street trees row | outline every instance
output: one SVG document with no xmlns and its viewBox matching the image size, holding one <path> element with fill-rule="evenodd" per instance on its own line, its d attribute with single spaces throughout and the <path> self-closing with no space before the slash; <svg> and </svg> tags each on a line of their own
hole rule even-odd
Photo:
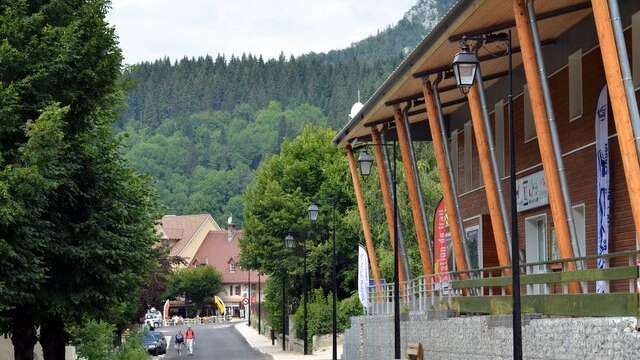
<svg viewBox="0 0 640 360">
<path fill-rule="evenodd" d="M 156 197 L 147 178 L 132 170 L 120 156 L 119 144 L 112 135 L 112 128 L 122 96 L 118 82 L 122 57 L 114 31 L 104 20 L 110 4 L 107 0 L 9 0 L 0 2 L 0 144 L 0 331 L 12 338 L 16 359 L 32 360 L 34 343 L 39 340 L 46 360 L 62 360 L 68 339 L 67 326 L 88 317 L 107 320 L 113 324 L 134 313 L 141 286 L 156 263 L 154 220 L 158 217 Z"/>
<path fill-rule="evenodd" d="M 264 161 L 256 172 L 255 179 L 245 194 L 245 237 L 240 240 L 242 266 L 256 269 L 270 276 L 265 293 L 265 306 L 269 313 L 269 320 L 276 330 L 280 328 L 282 315 L 282 286 L 285 285 L 291 312 L 299 305 L 303 287 L 303 271 L 301 254 L 284 246 L 284 237 L 291 231 L 298 242 L 306 241 L 308 255 L 309 289 L 320 289 L 325 296 L 331 291 L 331 236 L 335 232 L 337 249 L 338 297 L 350 304 L 344 306 L 346 313 L 353 313 L 352 299 L 348 299 L 357 290 L 357 245 L 364 242 L 361 225 L 345 153 L 330 142 L 336 132 L 326 128 L 307 126 L 297 138 L 283 142 L 280 153 Z M 373 174 L 363 182 L 364 194 L 382 278 L 393 279 L 393 258 L 377 175 Z M 430 145 L 416 143 L 416 148 L 419 172 L 427 213 L 431 213 L 441 198 L 433 151 Z M 421 273 L 420 256 L 413 226 L 404 175 L 400 166 L 398 176 L 398 195 L 400 211 L 410 266 L 414 274 Z M 307 209 L 313 197 L 321 207 L 317 226 L 313 226 L 308 219 Z M 331 324 L 317 325 L 318 332 L 328 328 Z"/>
</svg>

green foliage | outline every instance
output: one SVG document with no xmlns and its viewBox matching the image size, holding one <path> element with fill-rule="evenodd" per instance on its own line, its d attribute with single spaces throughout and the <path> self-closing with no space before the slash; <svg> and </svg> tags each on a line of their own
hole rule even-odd
<svg viewBox="0 0 640 360">
<path fill-rule="evenodd" d="M 242 193 L 253 179 L 255 170 L 262 160 L 277 152 L 285 139 L 297 136 L 305 124 L 326 124 L 327 120 L 318 108 L 308 105 L 300 105 L 285 109 L 278 102 L 270 102 L 264 109 L 254 110 L 247 105 L 239 105 L 231 112 L 220 111 L 199 113 L 184 117 L 164 119 L 161 126 L 151 130 L 135 122 L 127 123 L 121 135 L 126 148 L 125 156 L 135 168 L 153 177 L 162 199 L 172 213 L 183 214 L 208 212 L 218 219 L 233 214 L 235 223 L 242 226 L 244 204 Z"/>
<path fill-rule="evenodd" d="M 332 332 L 332 315 L 333 311 L 332 304 L 332 293 L 324 296 L 322 289 L 315 289 L 309 292 L 309 300 L 307 308 L 308 338 L 309 344 L 312 344 L 312 337 L 315 335 L 327 334 Z M 353 295 L 338 302 L 337 309 L 338 331 L 341 332 L 350 327 L 349 317 L 363 315 L 363 309 L 357 294 Z M 304 335 L 304 312 L 303 299 L 299 299 L 299 305 L 294 315 L 296 334 L 301 339 Z"/>
<path fill-rule="evenodd" d="M 72 326 L 68 329 L 72 339 L 72 344 L 76 347 L 76 351 L 80 358 L 88 360 L 148 360 L 149 356 L 143 345 L 141 334 L 138 332 L 131 333 L 119 347 L 114 347 L 115 326 L 103 321 L 88 320 L 79 325 Z"/>
<path fill-rule="evenodd" d="M 340 301 L 338 305 L 338 328 L 342 331 L 350 327 L 351 325 L 350 321 L 350 317 L 363 315 L 364 311 L 361 303 L 357 293 L 351 294 L 351 296 Z"/>
<path fill-rule="evenodd" d="M 148 360 L 149 356 L 143 342 L 142 334 L 138 331 L 132 333 L 126 338 L 124 343 L 120 346 L 118 348 L 111 360 Z"/>
<path fill-rule="evenodd" d="M 76 351 L 79 357 L 89 360 L 108 360 L 112 358 L 114 350 L 113 347 L 115 330 L 114 326 L 104 321 L 88 320 L 80 325 L 76 325 L 69 328 L 69 332 L 72 339 L 72 344 L 76 347 Z"/>
<path fill-rule="evenodd" d="M 115 111 L 123 96 L 119 86 L 121 54 L 113 28 L 104 20 L 111 3 L 107 0 L 52 0 L 34 1 L 10 0 L 0 2 L 0 121 L 0 291 L 0 332 L 12 334 L 16 318 L 24 323 L 15 342 L 34 336 L 36 327 L 41 327 L 40 335 L 56 341 L 44 342 L 59 351 L 67 339 L 65 324 L 78 322 L 86 316 L 112 320 L 120 326 L 130 318 L 113 319 L 114 315 L 125 317 L 132 316 L 131 295 L 135 297 L 158 255 L 153 249 L 157 239 L 153 225 L 158 216 L 156 196 L 148 180 L 129 167 L 120 154 L 120 143 L 112 137 L 113 124 L 118 115 Z"/>
<path fill-rule="evenodd" d="M 274 277 L 269 277 L 266 282 L 266 285 L 264 289 L 264 296 L 265 298 L 263 306 L 265 307 L 271 327 L 277 332 L 281 332 L 282 326 L 282 279 Z"/>
<path fill-rule="evenodd" d="M 166 298 L 173 299 L 184 296 L 187 302 L 192 302 L 196 304 L 198 308 L 202 308 L 207 301 L 211 302 L 211 299 L 221 290 L 222 276 L 218 270 L 211 266 L 206 265 L 193 268 L 182 268 L 173 273 L 169 278 L 165 295 Z"/>
<path fill-rule="evenodd" d="M 322 289 L 315 289 L 309 292 L 309 297 L 307 309 L 307 317 L 308 343 L 312 345 L 312 337 L 315 335 L 331 333 L 332 331 L 332 294 L 325 296 Z M 298 307 L 294 315 L 295 327 L 296 335 L 302 339 L 304 335 L 304 308 L 302 298 Z"/>
</svg>

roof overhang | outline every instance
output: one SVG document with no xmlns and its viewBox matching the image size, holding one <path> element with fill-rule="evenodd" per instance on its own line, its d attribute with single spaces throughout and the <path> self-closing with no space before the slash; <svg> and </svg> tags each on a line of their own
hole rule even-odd
<svg viewBox="0 0 640 360">
<path fill-rule="evenodd" d="M 466 99 L 457 89 L 454 78 L 448 73 L 451 61 L 459 49 L 458 40 L 462 34 L 474 35 L 479 33 L 513 31 L 513 67 L 521 65 L 518 38 L 514 26 L 512 0 L 460 0 L 432 30 L 425 38 L 389 76 L 367 101 L 362 108 L 337 134 L 333 140 L 334 144 L 343 147 L 352 142 L 370 138 L 371 126 L 379 126 L 393 120 L 394 107 L 411 105 L 410 121 L 414 140 L 431 139 L 425 124 L 426 116 L 422 99 L 422 78 L 441 73 L 445 78 L 438 84 L 445 117 L 466 104 Z M 535 5 L 542 45 L 552 44 L 557 37 L 591 14 L 590 1 L 582 0 L 555 0 L 551 1 L 536 1 Z M 486 44 L 486 46 L 478 50 L 478 55 L 481 60 L 481 69 L 485 82 L 485 87 L 490 87 L 507 74 L 508 68 L 507 58 L 499 55 L 505 53 L 505 47 L 503 43 Z"/>
</svg>

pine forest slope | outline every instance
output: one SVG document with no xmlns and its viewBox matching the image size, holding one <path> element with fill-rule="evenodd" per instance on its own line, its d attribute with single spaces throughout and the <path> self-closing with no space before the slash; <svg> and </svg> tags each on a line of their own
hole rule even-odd
<svg viewBox="0 0 640 360">
<path fill-rule="evenodd" d="M 127 97 L 126 107 L 117 126 L 124 135 L 126 155 L 136 168 L 150 174 L 155 180 L 162 199 L 172 213 L 209 212 L 219 218 L 232 212 L 238 221 L 242 221 L 242 193 L 253 177 L 253 172 L 264 158 L 277 152 L 284 138 L 294 138 L 306 124 L 322 125 L 337 129 L 347 120 L 347 114 L 359 91 L 365 100 L 446 12 L 456 0 L 420 0 L 395 24 L 342 50 L 307 54 L 297 57 L 286 57 L 283 53 L 279 58 L 265 60 L 260 55 L 244 54 L 240 56 L 204 56 L 173 61 L 165 59 L 137 64 L 126 69 L 123 77 L 134 84 Z"/>
</svg>

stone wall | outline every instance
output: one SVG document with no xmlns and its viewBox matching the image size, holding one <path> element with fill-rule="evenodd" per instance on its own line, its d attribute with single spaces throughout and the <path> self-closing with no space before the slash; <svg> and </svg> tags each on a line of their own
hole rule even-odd
<svg viewBox="0 0 640 360">
<path fill-rule="evenodd" d="M 525 359 L 640 359 L 640 334 L 636 329 L 637 323 L 635 318 L 532 318 L 528 317 L 523 320 L 523 351 Z M 487 359 L 512 359 L 512 341 L 511 318 L 504 316 L 474 316 L 443 319 L 434 319 L 433 315 L 416 315 L 401 323 L 401 339 L 402 357 L 406 358 L 406 346 L 408 342 L 421 342 L 425 351 L 425 358 L 482 360 Z M 346 331 L 343 359 L 353 360 L 360 359 L 393 359 L 393 318 L 389 316 L 362 316 L 351 318 L 351 328 Z"/>
</svg>

